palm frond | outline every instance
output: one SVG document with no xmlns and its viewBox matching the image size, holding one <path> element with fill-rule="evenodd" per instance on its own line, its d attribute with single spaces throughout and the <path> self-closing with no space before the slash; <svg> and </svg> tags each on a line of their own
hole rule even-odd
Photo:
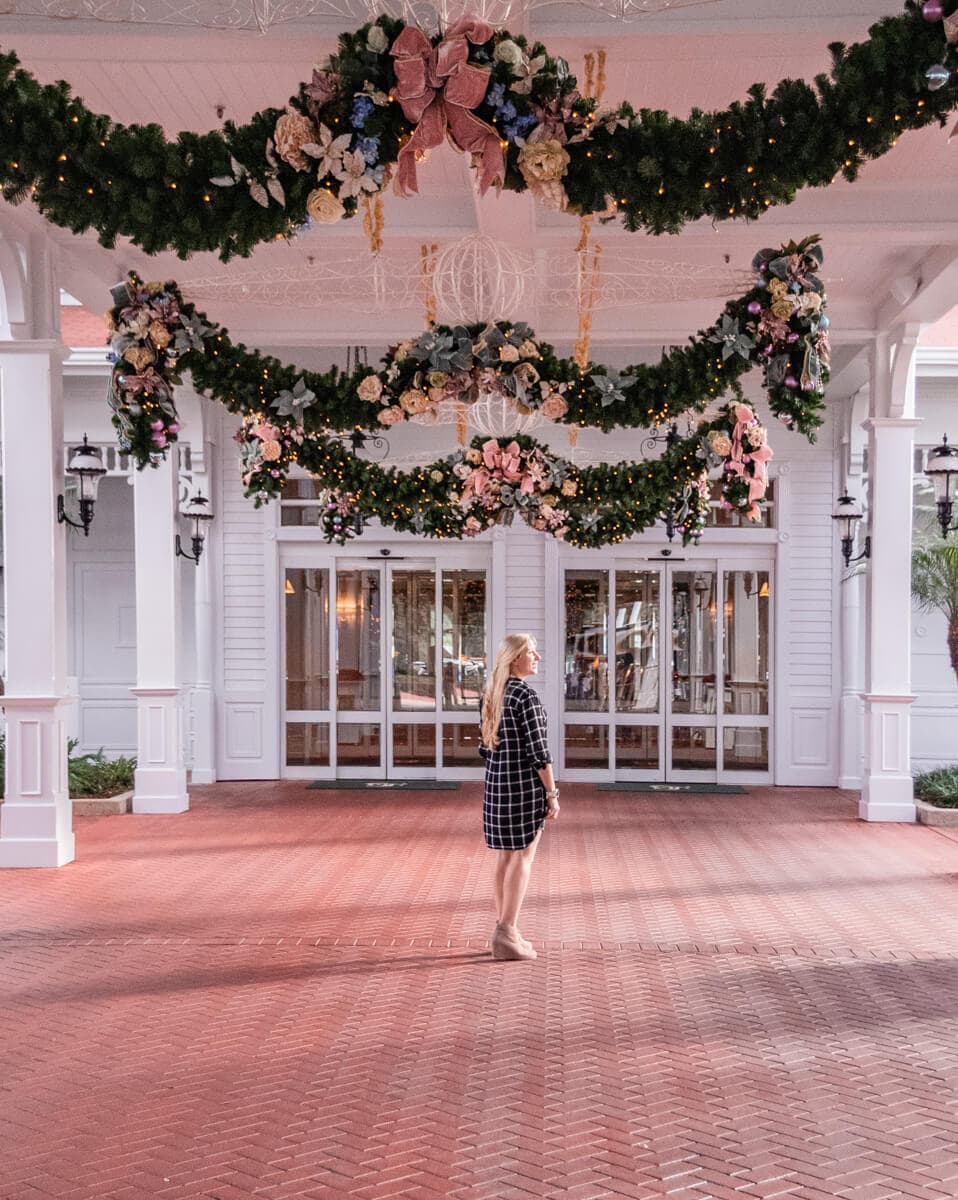
<svg viewBox="0 0 958 1200">
<path fill-rule="evenodd" d="M 912 553 L 912 595 L 919 608 L 924 611 L 938 610 L 942 612 L 950 624 L 958 620 L 958 544 L 939 543 L 934 545 L 917 548 Z"/>
</svg>

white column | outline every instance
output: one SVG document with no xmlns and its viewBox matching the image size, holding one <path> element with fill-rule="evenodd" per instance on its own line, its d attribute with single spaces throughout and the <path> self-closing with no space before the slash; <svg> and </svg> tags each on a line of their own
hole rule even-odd
<svg viewBox="0 0 958 1200">
<path fill-rule="evenodd" d="M 180 565 L 174 554 L 174 541 L 177 530 L 178 481 L 171 454 L 157 467 L 135 472 L 134 498 L 137 650 L 137 686 L 132 690 L 138 701 L 138 744 L 133 803 L 134 813 L 179 813 L 189 807 L 183 751 L 181 720 L 182 695 L 178 674 L 178 572 Z"/>
<path fill-rule="evenodd" d="M 912 488 L 914 427 L 920 422 L 911 417 L 872 417 L 864 424 L 869 436 L 870 513 L 872 542 L 868 576 L 865 717 L 865 767 L 859 814 L 864 820 L 915 821 L 915 814 L 910 763 L 910 707 L 912 703 L 910 659 L 911 594 Z"/>
<path fill-rule="evenodd" d="M 216 781 L 215 765 L 213 684 L 213 610 L 211 593 L 212 545 L 211 531 L 208 522 L 203 552 L 195 570 L 194 612 L 195 676 L 191 698 L 193 725 L 193 751 L 190 782 L 197 784 L 210 784 Z M 209 481 L 194 475 L 193 486 L 198 487 L 209 497 Z"/>
<path fill-rule="evenodd" d="M 57 867 L 74 860 L 71 805 L 67 788 L 65 715 L 66 627 L 65 527 L 56 522 L 56 500 L 63 491 L 63 447 L 61 366 L 64 347 L 52 339 L 0 343 L 0 407 L 2 414 L 4 582 L 6 625 L 6 694 L 1 698 L 6 715 L 6 762 L 5 795 L 0 814 L 0 867 Z"/>
<path fill-rule="evenodd" d="M 843 789 L 860 790 L 862 786 L 862 772 L 864 739 L 862 697 L 865 688 L 862 649 L 862 572 L 856 568 L 842 580 L 840 585 L 842 629 L 841 668 L 842 690 L 840 704 L 841 735 L 840 740 L 840 762 L 838 786 Z"/>
</svg>

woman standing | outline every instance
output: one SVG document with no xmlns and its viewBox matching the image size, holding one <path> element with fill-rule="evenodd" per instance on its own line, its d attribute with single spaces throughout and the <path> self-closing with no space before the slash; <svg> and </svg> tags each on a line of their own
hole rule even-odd
<svg viewBox="0 0 958 1200">
<path fill-rule="evenodd" d="M 555 784 L 546 735 L 546 715 L 540 699 L 523 680 L 537 671 L 540 658 L 533 638 L 527 634 L 508 635 L 499 646 L 495 665 L 481 702 L 481 755 L 486 761 L 483 818 L 486 846 L 499 852 L 495 878 L 497 924 L 492 944 L 494 959 L 524 960 L 537 958 L 535 949 L 518 931 L 518 917 L 527 888 L 534 857 L 545 818 L 555 819 L 559 812 L 559 790 Z"/>
</svg>

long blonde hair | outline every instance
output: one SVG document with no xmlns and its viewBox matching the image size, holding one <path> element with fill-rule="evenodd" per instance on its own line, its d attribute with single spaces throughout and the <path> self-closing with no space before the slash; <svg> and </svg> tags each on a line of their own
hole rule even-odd
<svg viewBox="0 0 958 1200">
<path fill-rule="evenodd" d="M 494 750 L 498 743 L 498 731 L 503 712 L 505 688 L 510 676 L 511 668 L 516 659 L 529 647 L 535 648 L 536 641 L 529 633 L 507 635 L 501 642 L 497 650 L 495 665 L 483 693 L 481 728 L 482 743 L 489 749 Z"/>
</svg>

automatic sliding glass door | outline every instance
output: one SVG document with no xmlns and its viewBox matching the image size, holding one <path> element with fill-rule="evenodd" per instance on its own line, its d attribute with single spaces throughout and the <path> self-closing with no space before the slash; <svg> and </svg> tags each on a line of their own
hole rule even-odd
<svg viewBox="0 0 958 1200">
<path fill-rule="evenodd" d="M 479 773 L 477 714 L 486 668 L 487 590 L 485 569 L 441 568 L 433 561 L 380 562 L 341 559 L 325 568 L 287 567 L 284 573 L 285 615 L 285 737 L 287 774 L 350 778 L 434 778 L 440 768 Z"/>
<path fill-rule="evenodd" d="M 768 569 L 744 571 L 715 562 L 622 564 L 613 569 L 566 570 L 563 581 L 564 629 L 564 769 L 609 778 L 711 782 L 738 774 L 763 775 L 769 771 L 770 576 Z"/>
</svg>

